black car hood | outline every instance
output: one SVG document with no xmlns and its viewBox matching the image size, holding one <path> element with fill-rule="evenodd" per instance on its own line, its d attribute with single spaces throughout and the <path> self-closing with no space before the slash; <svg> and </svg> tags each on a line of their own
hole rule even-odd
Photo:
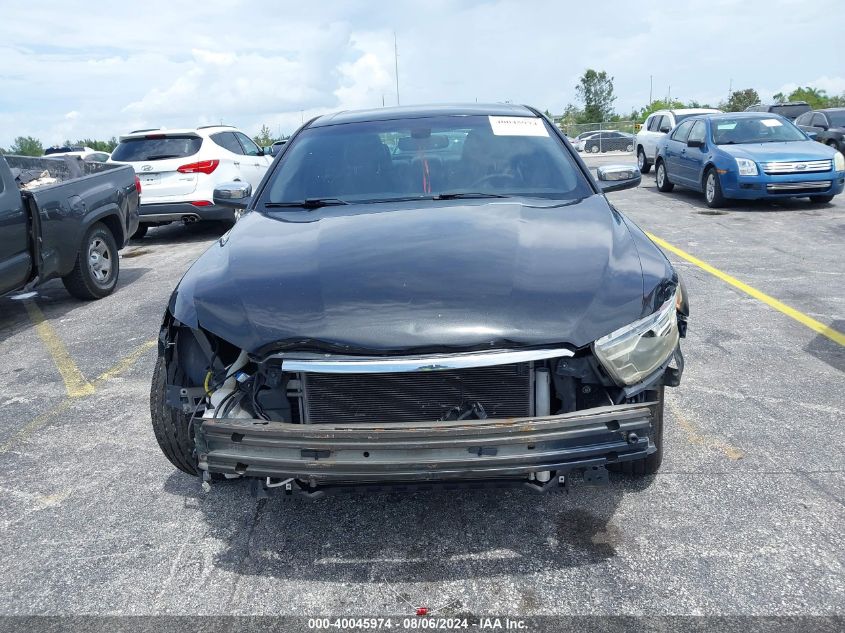
<svg viewBox="0 0 845 633">
<path fill-rule="evenodd" d="M 171 301 L 171 311 L 178 320 L 193 327 L 200 326 L 250 353 L 262 353 L 275 348 L 324 348 L 354 352 L 440 351 L 563 344 L 579 348 L 653 310 L 654 287 L 673 275 L 666 258 L 648 241 L 634 236 L 622 216 L 610 207 L 603 195 L 595 195 L 570 205 L 526 199 L 378 204 L 246 214 L 230 233 L 208 249 L 184 276 Z M 645 246 L 659 272 L 644 290 L 641 256 Z"/>
</svg>

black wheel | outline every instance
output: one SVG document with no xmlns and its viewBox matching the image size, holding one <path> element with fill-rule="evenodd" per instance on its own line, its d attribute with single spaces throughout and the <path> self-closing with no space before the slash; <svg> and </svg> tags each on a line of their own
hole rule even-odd
<svg viewBox="0 0 845 633">
<path fill-rule="evenodd" d="M 815 195 L 809 197 L 811 202 L 818 204 L 823 204 L 828 203 L 832 201 L 835 195 Z"/>
<path fill-rule="evenodd" d="M 197 459 L 194 453 L 194 445 L 193 430 L 191 425 L 190 416 L 167 405 L 166 400 L 166 366 L 163 358 L 158 358 L 156 363 L 152 381 L 150 399 L 150 406 L 152 425 L 156 439 L 164 455 L 176 468 L 190 475 L 198 475 Z"/>
<path fill-rule="evenodd" d="M 111 294 L 116 286 L 119 272 L 119 263 L 118 250 L 114 237 L 107 227 L 101 223 L 95 223 L 87 231 L 80 246 L 75 265 L 71 273 L 62 278 L 63 284 L 70 293 L 76 297 L 85 300 L 99 299 Z"/>
<path fill-rule="evenodd" d="M 637 163 L 641 174 L 646 174 L 650 172 L 651 166 L 647 159 L 644 151 L 642 147 L 639 147 L 637 151 Z"/>
<path fill-rule="evenodd" d="M 146 234 L 150 225 L 144 224 L 139 224 L 135 232 L 132 234 L 131 239 L 138 240 L 143 238 Z"/>
<path fill-rule="evenodd" d="M 726 200 L 722 193 L 721 187 L 718 175 L 715 169 L 711 167 L 706 173 L 704 177 L 704 191 L 706 204 L 711 208 L 719 208 L 725 206 Z"/>
<path fill-rule="evenodd" d="M 674 188 L 674 184 L 670 182 L 666 173 L 664 161 L 660 160 L 656 163 L 655 170 L 655 177 L 658 190 L 662 192 L 671 192 Z"/>
<path fill-rule="evenodd" d="M 660 386 L 656 391 L 647 392 L 646 401 L 656 401 L 658 405 L 655 412 L 655 416 L 652 427 L 647 434 L 649 441 L 656 447 L 656 451 L 644 459 L 613 464 L 608 467 L 612 471 L 634 476 L 643 476 L 656 474 L 661 466 L 663 457 L 663 422 L 664 400 L 664 387 Z"/>
</svg>

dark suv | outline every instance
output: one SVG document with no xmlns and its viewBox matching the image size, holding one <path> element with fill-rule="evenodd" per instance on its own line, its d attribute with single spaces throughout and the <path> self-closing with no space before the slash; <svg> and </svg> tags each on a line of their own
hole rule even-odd
<svg viewBox="0 0 845 633">
<path fill-rule="evenodd" d="M 804 101 L 797 101 L 793 102 L 786 102 L 774 104 L 763 104 L 759 103 L 748 107 L 744 110 L 747 112 L 765 112 L 777 114 L 791 120 L 794 120 L 801 115 L 811 110 L 810 105 Z"/>
</svg>

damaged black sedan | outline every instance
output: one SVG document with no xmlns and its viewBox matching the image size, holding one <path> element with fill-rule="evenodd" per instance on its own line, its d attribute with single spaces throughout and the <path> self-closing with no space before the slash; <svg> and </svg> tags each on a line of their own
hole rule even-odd
<svg viewBox="0 0 845 633">
<path fill-rule="evenodd" d="M 541 493 L 568 484 L 570 473 L 583 472 L 586 481 L 604 481 L 608 468 L 635 475 L 654 474 L 662 461 L 664 386 L 677 386 L 684 366 L 678 341 L 685 333 L 688 312 L 685 292 L 675 269 L 645 234 L 608 202 L 603 192 L 637 185 L 641 179 L 636 168 L 601 167 L 595 180 L 560 131 L 534 109 L 511 105 L 383 109 L 323 116 L 308 123 L 288 142 L 254 193 L 246 183 L 231 183 L 215 190 L 215 203 L 239 208 L 240 221 L 194 263 L 173 293 L 163 323 L 151 395 L 152 423 L 163 453 L 179 470 L 201 477 L 205 488 L 222 478 L 250 478 L 257 495 L 273 489 L 311 496 L 362 487 L 521 486 Z"/>
</svg>

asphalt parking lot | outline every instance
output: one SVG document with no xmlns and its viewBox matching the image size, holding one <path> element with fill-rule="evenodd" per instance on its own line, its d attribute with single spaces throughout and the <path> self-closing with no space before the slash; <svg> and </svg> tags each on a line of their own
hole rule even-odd
<svg viewBox="0 0 845 633">
<path fill-rule="evenodd" d="M 159 451 L 150 426 L 148 400 L 158 326 L 170 292 L 188 266 L 226 227 L 215 225 L 161 226 L 123 251 L 118 291 L 99 302 L 83 303 L 70 297 L 59 282 L 51 282 L 30 302 L 0 299 L 0 356 L 5 359 L 0 397 L 0 514 L 4 571 L 0 576 L 0 614 L 408 614 L 411 604 L 443 609 L 443 614 L 615 614 L 830 615 L 845 612 L 845 558 L 841 538 L 845 519 L 845 381 L 845 346 L 806 326 L 811 320 L 845 333 L 845 195 L 824 206 L 797 200 L 775 205 L 744 202 L 715 213 L 691 192 L 658 193 L 651 173 L 637 189 L 610 194 L 613 203 L 654 236 L 800 312 L 802 323 L 674 253 L 668 254 L 686 280 L 692 312 L 684 351 L 687 363 L 683 384 L 668 395 L 666 457 L 660 475 L 638 483 L 615 475 L 608 487 L 573 486 L 571 494 L 538 497 L 516 492 L 425 493 L 327 498 L 313 503 L 252 499 L 242 481 L 219 484 L 203 495 L 196 480 L 174 470 Z M 588 163 L 633 162 L 633 156 L 587 156 Z"/>
</svg>

